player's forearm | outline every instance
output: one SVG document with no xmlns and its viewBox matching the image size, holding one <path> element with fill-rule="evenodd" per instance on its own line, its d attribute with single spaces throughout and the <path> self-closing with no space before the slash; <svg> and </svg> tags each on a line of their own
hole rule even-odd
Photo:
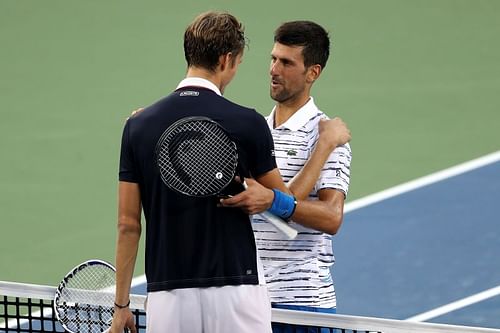
<svg viewBox="0 0 500 333">
<path fill-rule="evenodd" d="M 320 175 L 322 169 L 332 151 L 332 147 L 320 141 L 318 141 L 309 159 L 298 173 L 288 182 L 287 186 L 298 200 L 302 200 L 307 198 L 312 190 Z"/>
<path fill-rule="evenodd" d="M 130 287 L 133 275 L 138 250 L 141 231 L 140 221 L 133 221 L 129 218 L 124 217 L 120 217 L 118 224 L 118 232 L 116 248 L 116 267 L 117 271 L 116 278 L 116 293 L 115 302 L 120 305 L 125 305 L 129 302 Z"/>
<path fill-rule="evenodd" d="M 116 251 L 116 266 L 117 272 L 116 277 L 117 283 L 115 300 L 117 304 L 122 305 L 127 304 L 130 291 L 130 286 L 134 270 L 141 232 L 141 201 L 139 184 L 121 181 L 119 183 L 118 208 L 118 215 Z"/>
<path fill-rule="evenodd" d="M 343 217 L 343 205 L 332 205 L 326 202 L 318 201 L 298 201 L 295 211 L 292 217 L 293 221 L 306 227 L 327 233 L 333 235 L 337 233 L 342 223 Z"/>
<path fill-rule="evenodd" d="M 347 126 L 342 119 L 337 117 L 331 120 L 321 119 L 318 124 L 318 130 L 319 136 L 314 149 L 309 159 L 299 173 L 289 182 L 288 186 L 291 192 L 299 199 L 305 199 L 311 191 L 316 182 L 325 163 L 334 149 L 349 142 L 351 138 L 351 133 Z"/>
</svg>

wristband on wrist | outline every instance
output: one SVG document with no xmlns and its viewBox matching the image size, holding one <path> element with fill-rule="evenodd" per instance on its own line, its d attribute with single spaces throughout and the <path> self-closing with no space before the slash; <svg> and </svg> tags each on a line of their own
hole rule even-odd
<svg viewBox="0 0 500 333">
<path fill-rule="evenodd" d="M 276 189 L 273 189 L 274 194 L 274 198 L 271 207 L 268 211 L 273 214 L 280 217 L 285 220 L 288 220 L 293 214 L 296 208 L 297 202 L 294 196 L 282 192 Z"/>
<path fill-rule="evenodd" d="M 117 308 L 122 309 L 129 307 L 130 303 L 130 298 L 128 302 L 126 303 L 128 304 L 122 305 L 120 305 L 115 302 L 114 303 L 114 304 Z"/>
</svg>

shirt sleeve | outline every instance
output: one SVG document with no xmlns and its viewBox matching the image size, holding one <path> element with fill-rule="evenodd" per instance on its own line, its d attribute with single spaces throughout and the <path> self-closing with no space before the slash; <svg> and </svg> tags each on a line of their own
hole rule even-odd
<svg viewBox="0 0 500 333">
<path fill-rule="evenodd" d="M 342 191 L 346 197 L 347 196 L 350 180 L 350 167 L 352 156 L 351 149 L 349 143 L 336 148 L 330 155 L 321 172 L 317 183 L 316 184 L 316 191 L 323 189 L 334 189 Z"/>
<path fill-rule="evenodd" d="M 276 159 L 275 161 L 274 143 L 273 138 L 266 121 L 263 116 L 255 111 L 255 118 L 254 125 L 249 127 L 251 130 L 250 139 L 252 143 L 250 146 L 252 147 L 252 154 L 250 155 L 249 162 L 250 171 L 253 176 L 258 176 L 277 168 Z"/>
<path fill-rule="evenodd" d="M 123 130 L 122 136 L 120 156 L 119 173 L 119 180 L 129 182 L 138 183 L 138 179 L 137 175 L 132 146 L 130 138 L 130 118 L 126 123 Z"/>
</svg>

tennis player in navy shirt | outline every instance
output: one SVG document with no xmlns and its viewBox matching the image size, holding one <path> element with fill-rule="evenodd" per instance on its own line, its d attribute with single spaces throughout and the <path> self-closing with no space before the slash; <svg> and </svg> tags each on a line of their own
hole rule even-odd
<svg viewBox="0 0 500 333">
<path fill-rule="evenodd" d="M 253 109 L 243 107 L 224 98 L 222 94 L 235 75 L 242 59 L 245 43 L 243 27 L 235 17 L 227 13 L 210 12 L 199 15 L 187 28 L 184 35 L 184 50 L 188 67 L 186 78 L 182 80 L 175 91 L 126 121 L 122 136 L 119 177 L 118 214 L 118 234 L 116 246 L 117 280 L 114 317 L 111 332 L 121 333 L 125 327 L 136 333 L 132 312 L 128 309 L 130 288 L 141 234 L 141 208 L 145 215 L 146 227 L 147 326 L 148 332 L 202 332 L 209 333 L 242 332 L 271 332 L 271 309 L 250 221 L 249 215 L 269 209 L 283 218 L 299 218 L 309 210 L 306 202 L 296 201 L 283 183 L 275 162 L 273 140 L 265 119 Z M 221 207 L 217 196 L 196 198 L 177 193 L 163 184 L 155 160 L 155 147 L 163 132 L 172 124 L 180 119 L 192 116 L 204 116 L 218 122 L 239 145 L 238 170 L 246 179 L 249 187 L 245 192 L 236 180 L 226 189 L 240 199 L 236 205 L 241 208 Z M 330 140 L 324 145 L 319 145 L 314 153 L 320 165 L 337 145 Z"/>
</svg>

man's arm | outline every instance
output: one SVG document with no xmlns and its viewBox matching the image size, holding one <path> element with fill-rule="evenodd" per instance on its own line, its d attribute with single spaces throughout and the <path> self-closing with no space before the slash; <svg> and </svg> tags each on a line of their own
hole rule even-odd
<svg viewBox="0 0 500 333">
<path fill-rule="evenodd" d="M 349 142 L 351 138 L 351 134 L 345 123 L 339 118 L 335 118 L 331 120 L 326 120 L 322 119 L 319 124 L 319 139 L 310 158 L 299 172 L 291 179 L 287 185 L 291 191 L 298 198 L 305 200 L 308 196 L 320 176 L 322 170 L 329 156 L 334 149 Z M 302 207 L 297 207 L 293 216 L 293 220 L 307 227 L 327 233 L 332 235 L 337 233 L 343 221 L 343 211 L 345 198 L 345 194 L 341 191 L 333 189 L 322 189 L 318 191 L 318 200 L 312 201 L 299 201 L 297 205 Z"/>
<path fill-rule="evenodd" d="M 340 227 L 343 217 L 344 193 L 333 189 L 323 189 L 318 192 L 319 200 L 297 200 L 297 206 L 291 218 L 295 222 L 310 228 L 330 234 L 335 234 Z M 248 189 L 231 198 L 221 200 L 221 204 L 225 207 L 237 207 L 243 209 L 246 213 L 251 215 L 259 213 L 270 208 L 274 198 L 274 192 L 268 187 L 277 188 L 267 182 L 260 180 L 246 179 Z M 272 179 L 273 183 L 278 182 L 281 178 L 275 178 L 275 172 L 278 169 L 274 169 L 271 174 L 266 174 L 266 180 Z"/>
<path fill-rule="evenodd" d="M 307 199 L 315 184 L 319 178 L 321 172 L 328 158 L 335 148 L 343 145 L 351 140 L 351 133 L 344 121 L 340 118 L 336 117 L 331 120 L 321 119 L 318 125 L 319 137 L 311 156 L 301 170 L 288 182 L 287 186 L 297 199 Z"/>
<path fill-rule="evenodd" d="M 275 169 L 265 174 L 255 178 L 257 180 L 246 179 L 248 189 L 233 197 L 222 201 L 222 205 L 228 207 L 239 207 L 249 214 L 256 214 L 268 209 L 271 205 L 275 195 L 270 189 L 274 188 L 286 193 L 292 192 L 297 199 L 298 203 L 292 218 L 296 222 L 310 228 L 334 235 L 339 229 L 343 219 L 344 193 L 333 189 L 323 189 L 318 192 L 319 200 L 311 201 L 306 200 L 313 187 L 317 181 L 324 165 L 331 153 L 335 148 L 348 142 L 351 138 L 351 134 L 345 123 L 339 117 L 331 120 L 320 120 L 319 129 L 320 136 L 311 156 L 299 173 L 288 183 L 288 188 L 284 187 L 279 170 Z"/>
<path fill-rule="evenodd" d="M 132 183 L 119 181 L 118 216 L 118 232 L 116 244 L 116 288 L 115 303 L 122 306 L 127 305 L 129 301 L 130 287 L 132 279 L 139 245 L 139 241 L 141 233 L 141 201 L 139 187 L 138 183 Z M 115 311 L 112 324 L 111 333 L 122 333 L 125 327 L 129 328 L 132 333 L 136 332 L 133 316 L 128 307 L 122 308 L 115 307 Z"/>
<path fill-rule="evenodd" d="M 321 231 L 333 235 L 337 233 L 342 223 L 343 219 L 344 200 L 345 196 L 343 192 L 333 189 L 325 189 L 318 191 L 319 200 L 314 201 L 308 200 L 298 201 L 296 210 L 292 217 L 293 221 L 309 228 Z"/>
</svg>

